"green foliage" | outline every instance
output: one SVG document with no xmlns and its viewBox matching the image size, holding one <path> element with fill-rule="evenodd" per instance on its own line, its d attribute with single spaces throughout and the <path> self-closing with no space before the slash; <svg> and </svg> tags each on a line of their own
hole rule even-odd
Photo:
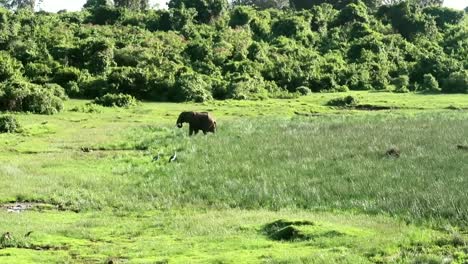
<svg viewBox="0 0 468 264">
<path fill-rule="evenodd" d="M 397 77 L 393 80 L 393 85 L 396 87 L 395 92 L 402 93 L 409 92 L 409 85 L 410 85 L 409 81 L 409 77 L 406 75 L 402 75 Z"/>
<path fill-rule="evenodd" d="M 23 67 L 23 65 L 18 61 L 14 58 L 10 56 L 7 52 L 3 51 L 0 51 L 0 82 L 6 81 L 6 80 L 14 78 L 21 76 L 21 71 Z"/>
<path fill-rule="evenodd" d="M 431 92 L 440 92 L 441 90 L 439 86 L 439 84 L 436 79 L 432 74 L 425 74 L 423 80 L 422 86 L 423 86 L 424 91 Z"/>
<path fill-rule="evenodd" d="M 114 93 L 122 93 L 131 95 L 143 98 L 147 97 L 148 90 L 148 80 L 149 76 L 147 74 L 144 70 L 140 68 L 126 67 L 117 67 L 112 69 L 107 79 L 107 84 L 108 90 Z"/>
<path fill-rule="evenodd" d="M 1 83 L 0 86 L 0 110 L 7 111 L 31 112 L 34 113 L 51 115 L 59 112 L 63 110 L 63 101 L 60 97 L 64 98 L 64 91 L 60 87 L 52 85 L 52 87 L 48 86 L 45 87 L 19 80 L 14 80 Z"/>
<path fill-rule="evenodd" d="M 345 107 L 354 106 L 358 104 L 358 99 L 350 95 L 349 96 L 332 99 L 328 101 L 326 105 L 331 106 Z"/>
<path fill-rule="evenodd" d="M 297 16 L 292 16 L 288 17 L 285 17 L 280 19 L 273 23 L 272 27 L 272 31 L 275 36 L 295 37 L 300 35 L 303 34 L 309 30 L 309 24 L 303 17 Z"/>
<path fill-rule="evenodd" d="M 176 76 L 176 81 L 174 87 L 170 92 L 170 99 L 177 102 L 187 101 L 202 102 L 207 101 L 213 99 L 210 90 L 210 84 L 200 75 L 190 71 L 188 72 L 182 72 Z"/>
<path fill-rule="evenodd" d="M 431 6 L 424 9 L 423 8 L 423 13 L 430 16 L 434 18 L 436 23 L 438 27 L 443 27 L 447 25 L 454 25 L 458 24 L 463 21 L 464 15 L 463 11 L 461 11 L 445 7 L 443 7 Z"/>
<path fill-rule="evenodd" d="M 136 105 L 137 101 L 136 100 L 133 96 L 126 94 L 118 93 L 120 94 L 111 94 L 109 93 L 97 98 L 92 102 L 95 104 L 107 107 L 130 107 Z"/>
<path fill-rule="evenodd" d="M 361 1 L 357 1 L 357 3 L 352 3 L 348 5 L 339 12 L 336 23 L 340 24 L 341 25 L 348 23 L 357 22 L 364 23 L 368 23 L 369 19 L 366 5 L 362 2 Z"/>
<path fill-rule="evenodd" d="M 197 12 L 196 18 L 199 22 L 204 23 L 209 23 L 214 19 L 218 17 L 227 9 L 228 5 L 227 0 L 170 0 L 168 3 L 169 8 L 173 8 L 178 9 L 185 7 L 186 8 L 194 8 Z"/>
<path fill-rule="evenodd" d="M 273 83 L 265 81 L 263 79 L 256 76 L 252 77 L 247 75 L 234 74 L 231 79 L 227 92 L 227 98 L 239 100 L 247 100 L 266 99 L 268 96 L 268 90 L 274 91 L 276 87 Z"/>
<path fill-rule="evenodd" d="M 463 70 L 465 71 L 460 71 L 451 73 L 448 77 L 443 83 L 442 87 L 442 91 L 448 93 L 468 93 L 468 70 Z"/>
<path fill-rule="evenodd" d="M 255 11 L 253 8 L 246 6 L 237 6 L 231 11 L 229 24 L 231 27 L 242 26 L 249 24 L 255 16 Z"/>
<path fill-rule="evenodd" d="M 84 57 L 87 58 L 86 66 L 88 70 L 92 73 L 96 74 L 100 74 L 104 73 L 109 70 L 109 69 L 113 64 L 114 48 L 113 43 L 107 40 L 99 39 L 87 41 L 82 48 L 84 52 Z"/>
<path fill-rule="evenodd" d="M 298 97 L 296 87 L 307 86 L 314 92 L 329 92 L 353 90 L 391 90 L 397 88 L 393 81 L 404 75 L 409 76 L 408 90 L 423 90 L 425 74 L 431 74 L 441 87 L 452 73 L 466 71 L 468 67 L 468 25 L 462 13 L 435 5 L 429 1 L 414 1 L 382 6 L 376 10 L 382 3 L 373 0 L 333 1 L 325 0 L 295 1 L 294 9 L 264 9 L 262 5 L 284 5 L 283 0 L 261 1 L 239 1 L 229 10 L 225 0 L 172 0 L 169 10 L 140 10 L 145 1 L 117 1 L 115 6 L 103 0 L 89 0 L 82 12 L 36 13 L 26 10 L 20 10 L 14 13 L 3 8 L 0 13 L 0 81 L 24 80 L 41 85 L 55 83 L 64 88 L 69 97 L 94 98 L 109 93 L 123 93 L 147 100 L 200 100 L 236 98 Z M 195 83 L 193 88 L 185 81 L 176 78 L 186 72 Z M 259 84 L 258 95 L 253 95 L 257 91 L 248 87 Z M 448 87 L 441 92 L 452 91 Z"/>
<path fill-rule="evenodd" d="M 9 115 L 3 115 L 1 116 L 0 117 L 0 133 L 14 133 L 19 131 L 21 127 L 18 120 L 13 116 Z"/>
<path fill-rule="evenodd" d="M 305 86 L 301 86 L 296 88 L 296 92 L 300 93 L 302 95 L 308 95 L 312 92 L 311 89 Z"/>
</svg>

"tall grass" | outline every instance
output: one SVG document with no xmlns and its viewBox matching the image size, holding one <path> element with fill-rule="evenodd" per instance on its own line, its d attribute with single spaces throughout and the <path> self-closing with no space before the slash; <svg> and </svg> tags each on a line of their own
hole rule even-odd
<svg viewBox="0 0 468 264">
<path fill-rule="evenodd" d="M 133 191 L 140 201 L 153 203 L 157 207 L 197 205 L 204 207 L 229 207 L 253 209 L 264 208 L 270 209 L 291 208 L 324 209 L 345 209 L 405 216 L 409 219 L 449 219 L 458 223 L 468 223 L 468 153 L 456 149 L 457 144 L 466 144 L 468 139 L 468 115 L 435 114 L 401 115 L 367 115 L 346 117 L 332 116 L 305 119 L 269 118 L 238 119 L 221 125 L 219 133 L 213 136 L 188 138 L 179 134 L 174 136 L 174 146 L 180 149 L 178 164 L 155 165 L 145 172 L 140 166 L 149 166 L 145 163 L 135 167 L 136 174 L 143 173 L 139 179 L 134 173 L 137 186 Z M 385 155 L 386 150 L 395 146 L 401 150 L 401 158 L 393 158 Z"/>
</svg>

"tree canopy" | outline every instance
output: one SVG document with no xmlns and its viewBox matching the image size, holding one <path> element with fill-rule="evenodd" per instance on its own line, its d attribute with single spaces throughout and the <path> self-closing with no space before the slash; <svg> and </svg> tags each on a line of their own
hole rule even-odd
<svg viewBox="0 0 468 264">
<path fill-rule="evenodd" d="M 13 102 L 23 102 L 24 97 L 49 102 L 45 108 L 33 108 L 40 112 L 51 113 L 60 108 L 58 101 L 65 93 L 70 97 L 93 98 L 107 94 L 128 94 L 140 99 L 166 101 L 225 99 L 237 99 L 290 98 L 311 92 L 331 92 L 353 90 L 382 90 L 399 92 L 418 91 L 425 92 L 468 93 L 468 19 L 464 12 L 432 5 L 427 7 L 409 2 L 375 8 L 364 1 L 353 1 L 343 6 L 322 3 L 303 10 L 257 8 L 251 5 L 234 5 L 231 9 L 225 0 L 171 0 L 169 10 L 142 10 L 141 1 L 136 1 L 134 8 L 129 1 L 114 7 L 104 0 L 89 0 L 83 12 L 35 13 L 27 9 L 14 12 L 0 7 L 0 105 L 7 107 Z M 23 92 L 14 93 L 11 87 Z M 38 97 L 44 93 L 48 98 Z"/>
</svg>

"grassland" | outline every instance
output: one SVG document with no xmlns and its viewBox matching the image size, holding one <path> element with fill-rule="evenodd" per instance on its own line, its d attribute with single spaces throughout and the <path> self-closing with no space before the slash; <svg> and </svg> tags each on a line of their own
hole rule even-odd
<svg viewBox="0 0 468 264">
<path fill-rule="evenodd" d="M 431 95 L 354 92 L 361 105 L 386 109 L 382 111 L 368 111 L 327 107 L 325 102 L 345 94 L 317 94 L 296 99 L 259 101 L 228 101 L 197 104 L 145 103 L 129 109 L 87 107 L 85 101 L 73 100 L 67 103 L 65 112 L 54 116 L 15 114 L 23 125 L 22 134 L 0 134 L 0 179 L 0 204 L 23 202 L 42 203 L 40 207 L 18 214 L 0 211 L 0 233 L 11 232 L 15 238 L 0 243 L 0 263 L 104 263 L 111 260 L 115 263 L 405 263 L 447 262 L 464 263 L 468 258 L 467 232 L 468 214 L 467 151 L 457 149 L 457 145 L 468 145 L 468 97 L 464 95 Z M 216 135 L 188 137 L 186 129 L 174 128 L 177 113 L 184 110 L 205 110 L 215 113 L 220 129 Z M 265 226 L 279 219 L 310 220 L 310 225 L 292 224 L 286 227 L 294 234 L 279 241 L 265 230 Z M 388 157 L 384 152 L 395 147 L 401 151 L 400 158 Z M 170 164 L 166 161 L 176 151 L 179 161 Z M 160 152 L 163 157 L 155 163 L 151 158 Z M 29 231 L 34 231 L 29 237 L 22 237 Z"/>
</svg>

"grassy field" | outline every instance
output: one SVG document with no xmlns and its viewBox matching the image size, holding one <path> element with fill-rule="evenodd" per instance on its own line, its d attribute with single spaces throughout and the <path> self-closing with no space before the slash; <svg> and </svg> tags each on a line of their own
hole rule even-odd
<svg viewBox="0 0 468 264">
<path fill-rule="evenodd" d="M 54 116 L 15 114 L 23 125 L 23 132 L 18 134 L 0 134 L 0 205 L 0 234 L 11 231 L 12 239 L 0 239 L 0 263 L 324 263 L 465 263 L 468 259 L 468 162 L 468 151 L 458 149 L 457 145 L 468 145 L 468 95 L 430 95 L 353 92 L 363 109 L 383 109 L 378 111 L 326 107 L 326 101 L 346 94 L 316 94 L 298 99 L 258 101 L 226 101 L 197 104 L 144 103 L 129 109 L 90 107 L 84 101 L 74 100 L 67 102 L 66 111 Z M 176 116 L 183 110 L 210 111 L 218 118 L 219 130 L 216 135 L 189 137 L 187 129 L 175 129 Z M 33 208 L 21 213 L 7 213 L 6 204 L 30 201 Z M 391 148 L 400 149 L 400 158 L 390 157 L 384 153 Z M 168 164 L 167 159 L 176 151 L 178 162 Z M 151 159 L 159 153 L 163 158 L 155 163 Z"/>
</svg>

